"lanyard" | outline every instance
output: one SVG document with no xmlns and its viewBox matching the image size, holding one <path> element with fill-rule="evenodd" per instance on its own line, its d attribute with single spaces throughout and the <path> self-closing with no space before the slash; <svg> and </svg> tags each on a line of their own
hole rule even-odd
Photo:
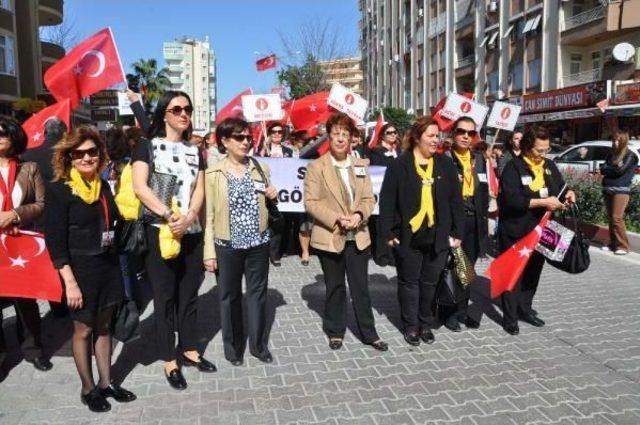
<svg viewBox="0 0 640 425">
<path fill-rule="evenodd" d="M 108 209 L 108 207 L 106 199 L 104 195 L 101 195 L 100 200 L 100 201 L 102 205 L 105 219 L 106 231 L 109 232 L 110 228 L 110 217 Z"/>
</svg>

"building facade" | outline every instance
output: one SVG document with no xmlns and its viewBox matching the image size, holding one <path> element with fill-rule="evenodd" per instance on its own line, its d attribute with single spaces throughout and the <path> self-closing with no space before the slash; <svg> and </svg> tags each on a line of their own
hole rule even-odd
<svg viewBox="0 0 640 425">
<path fill-rule="evenodd" d="M 598 0 L 359 0 L 362 17 L 360 22 L 365 94 L 373 107 L 392 106 L 406 109 L 419 114 L 425 113 L 449 92 L 472 92 L 480 102 L 490 103 L 497 98 L 519 103 L 524 95 L 606 79 L 607 64 L 611 62 L 611 51 L 618 42 L 626 41 L 640 48 L 640 0 L 612 1 Z"/>
<path fill-rule="evenodd" d="M 53 100 L 44 86 L 43 75 L 47 68 L 65 55 L 64 48 L 52 41 L 41 39 L 39 34 L 41 27 L 61 24 L 63 20 L 63 0 L 0 0 L 0 114 L 15 114 L 14 105 L 18 100 L 45 101 L 50 104 Z"/>
<path fill-rule="evenodd" d="M 340 58 L 332 60 L 319 61 L 320 66 L 327 79 L 327 83 L 331 85 L 335 83 L 339 83 L 356 93 L 362 95 L 364 92 L 363 82 L 364 78 L 361 66 L 361 57 L 348 57 L 346 58 Z"/>
<path fill-rule="evenodd" d="M 194 108 L 192 118 L 194 133 L 203 134 L 210 131 L 215 120 L 217 96 L 216 85 L 216 60 L 214 52 L 207 37 L 204 41 L 187 38 L 179 39 L 172 42 L 164 42 L 163 47 L 163 53 L 167 66 L 169 79 L 171 83 L 171 89 L 183 91 L 190 95 Z"/>
</svg>

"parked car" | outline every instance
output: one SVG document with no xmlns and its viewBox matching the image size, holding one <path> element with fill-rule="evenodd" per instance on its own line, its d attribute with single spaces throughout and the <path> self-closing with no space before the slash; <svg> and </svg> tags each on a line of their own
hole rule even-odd
<svg viewBox="0 0 640 425">
<path fill-rule="evenodd" d="M 597 141 L 587 141 L 570 147 L 553 159 L 556 163 L 561 173 L 565 174 L 569 172 L 576 174 L 586 173 L 594 173 L 599 171 L 600 164 L 604 162 L 611 149 L 611 141 L 605 140 L 599 140 Z M 640 141 L 636 140 L 630 140 L 628 146 L 630 150 L 638 157 L 640 163 Z M 635 183 L 640 183 L 640 165 L 636 170 L 636 174 L 633 181 Z"/>
<path fill-rule="evenodd" d="M 569 146 L 557 144 L 555 143 L 551 143 L 550 146 L 550 151 L 545 156 L 549 159 L 554 159 L 565 151 L 566 151 Z"/>
</svg>

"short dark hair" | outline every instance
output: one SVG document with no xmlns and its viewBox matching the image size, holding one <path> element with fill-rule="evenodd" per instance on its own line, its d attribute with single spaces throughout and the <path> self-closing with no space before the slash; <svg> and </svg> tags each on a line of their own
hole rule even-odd
<svg viewBox="0 0 640 425">
<path fill-rule="evenodd" d="M 216 139 L 219 143 L 218 148 L 221 153 L 224 153 L 226 150 L 222 142 L 223 138 L 228 138 L 235 134 L 239 133 L 246 130 L 250 130 L 250 126 L 248 122 L 242 119 L 233 117 L 231 118 L 227 118 L 224 120 L 217 126 L 215 134 L 216 135 Z"/>
<path fill-rule="evenodd" d="M 545 140 L 550 140 L 551 136 L 547 128 L 539 125 L 535 125 L 530 128 L 524 135 L 520 143 L 520 150 L 525 153 L 530 152 L 534 145 L 536 139 Z"/>
<path fill-rule="evenodd" d="M 402 149 L 405 150 L 413 149 L 429 126 L 434 125 L 439 128 L 438 123 L 430 116 L 423 116 L 416 119 L 416 120 L 403 140 Z"/>
<path fill-rule="evenodd" d="M 168 106 L 173 99 L 177 97 L 184 97 L 188 100 L 189 106 L 194 107 L 188 94 L 182 91 L 177 91 L 169 90 L 164 93 L 158 101 L 156 108 L 153 114 L 153 118 L 150 127 L 148 131 L 148 135 L 150 139 L 157 137 L 166 137 L 165 116 Z M 189 129 L 185 130 L 182 135 L 183 140 L 188 141 L 193 127 L 190 125 Z"/>
<path fill-rule="evenodd" d="M 284 133 L 284 126 L 279 122 L 273 122 L 267 126 L 267 134 L 269 135 L 272 133 L 273 129 L 277 127 L 281 127 L 283 130 Z"/>
<path fill-rule="evenodd" d="M 354 134 L 356 127 L 351 118 L 347 115 L 341 112 L 334 112 L 329 118 L 326 123 L 326 129 L 327 133 L 331 133 L 331 129 L 336 126 L 340 126 L 345 128 L 349 131 L 350 136 Z"/>
<path fill-rule="evenodd" d="M 62 121 L 57 118 L 47 120 L 44 126 L 44 131 L 45 139 L 50 140 L 59 141 L 64 135 L 68 130 L 67 125 Z"/>
<path fill-rule="evenodd" d="M 11 143 L 8 153 L 8 157 L 16 158 L 23 153 L 26 149 L 28 141 L 28 138 L 25 132 L 17 120 L 9 116 L 4 115 L 0 115 L 0 134 L 8 138 Z"/>
<path fill-rule="evenodd" d="M 460 122 L 468 122 L 473 124 L 475 129 L 476 127 L 477 129 L 477 125 L 474 119 L 468 116 L 461 116 L 455 121 L 453 127 L 451 127 L 455 130 Z"/>
<path fill-rule="evenodd" d="M 112 127 L 106 131 L 105 136 L 107 153 L 110 160 L 119 161 L 131 155 L 131 151 L 126 139 L 125 134 L 121 127 Z"/>
</svg>

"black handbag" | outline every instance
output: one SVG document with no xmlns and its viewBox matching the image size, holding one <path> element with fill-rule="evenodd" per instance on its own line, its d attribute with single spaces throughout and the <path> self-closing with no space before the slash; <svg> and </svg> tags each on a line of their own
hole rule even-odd
<svg viewBox="0 0 640 425">
<path fill-rule="evenodd" d="M 149 158 L 149 173 L 148 186 L 162 203 L 169 208 L 171 204 L 177 182 L 177 178 L 175 175 L 166 173 L 161 173 L 155 170 L 153 148 L 152 142 L 148 140 Z M 163 222 L 162 218 L 149 209 L 143 204 L 142 209 L 142 217 L 146 223 L 157 224 Z"/>
<path fill-rule="evenodd" d="M 437 304 L 443 306 L 454 306 L 464 299 L 465 295 L 465 291 L 459 281 L 456 274 L 453 254 L 449 251 L 447 255 L 447 261 L 445 267 L 441 273 L 436 289 L 435 299 Z"/>
<path fill-rule="evenodd" d="M 148 248 L 147 243 L 144 221 L 140 219 L 136 220 L 128 220 L 119 222 L 116 232 L 117 233 L 118 249 L 120 253 L 140 256 L 146 253 Z"/>
<path fill-rule="evenodd" d="M 571 228 L 571 221 L 573 221 L 573 230 L 575 234 L 562 261 L 554 261 L 547 259 L 547 262 L 554 267 L 571 274 L 578 274 L 587 270 L 590 265 L 589 243 L 579 228 L 579 212 L 576 206 L 572 205 L 569 209 L 569 213 L 570 219 L 567 220 L 568 227 Z"/>
<path fill-rule="evenodd" d="M 285 220 L 283 214 L 279 210 L 276 203 L 269 199 L 265 197 L 266 206 L 268 211 L 268 225 L 271 230 L 273 234 L 280 234 L 284 232 L 285 224 Z M 261 177 L 262 181 L 265 185 L 265 187 L 269 185 L 269 182 L 262 168 L 257 160 L 253 157 L 249 157 L 253 163 L 257 171 Z"/>
<path fill-rule="evenodd" d="M 134 300 L 125 300 L 122 304 L 114 316 L 112 326 L 112 334 L 115 339 L 124 343 L 140 338 L 139 327 L 140 321 L 139 312 Z"/>
</svg>

